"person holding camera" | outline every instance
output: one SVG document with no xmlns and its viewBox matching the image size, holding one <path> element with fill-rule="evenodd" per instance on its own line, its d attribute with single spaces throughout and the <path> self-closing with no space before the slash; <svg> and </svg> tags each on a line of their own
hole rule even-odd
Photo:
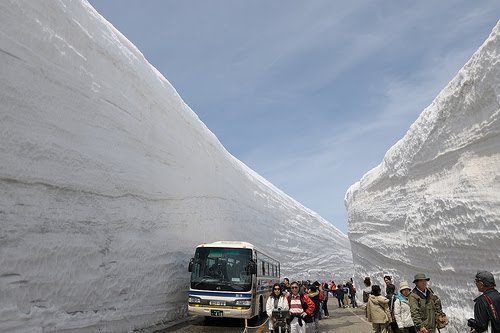
<svg viewBox="0 0 500 333">
<path fill-rule="evenodd" d="M 487 331 L 490 324 L 491 332 L 496 333 L 500 333 L 500 293 L 495 288 L 496 284 L 492 273 L 487 271 L 478 271 L 475 277 L 475 283 L 478 290 L 482 294 L 474 300 L 474 318 L 468 319 L 468 325 L 473 333 L 481 333 Z"/>
<path fill-rule="evenodd" d="M 272 317 L 273 310 L 277 310 L 286 311 L 289 309 L 288 301 L 283 294 L 282 289 L 279 283 L 275 283 L 272 288 L 272 290 L 266 304 L 266 312 L 269 317 L 269 328 L 270 332 L 274 332 L 274 328 L 276 320 Z"/>
</svg>

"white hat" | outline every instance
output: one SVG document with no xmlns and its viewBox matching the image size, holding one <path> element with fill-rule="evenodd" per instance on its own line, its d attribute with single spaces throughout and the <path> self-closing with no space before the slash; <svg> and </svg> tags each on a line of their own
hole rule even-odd
<svg viewBox="0 0 500 333">
<path fill-rule="evenodd" d="M 400 287 L 399 290 L 401 291 L 405 289 L 410 289 L 411 291 L 411 288 L 409 286 L 407 281 L 403 281 L 400 283 Z"/>
</svg>

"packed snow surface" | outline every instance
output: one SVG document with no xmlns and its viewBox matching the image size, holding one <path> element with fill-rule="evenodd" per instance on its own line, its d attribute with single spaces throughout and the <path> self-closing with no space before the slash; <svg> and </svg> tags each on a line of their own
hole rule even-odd
<svg viewBox="0 0 500 333">
<path fill-rule="evenodd" d="M 474 282 L 474 276 L 477 270 L 489 270 L 495 274 L 497 283 L 500 283 L 500 22 L 486 41 L 457 75 L 422 113 L 403 138 L 388 151 L 382 163 L 368 173 L 348 190 L 346 197 L 349 232 L 356 274 L 359 278 L 370 276 L 380 285 L 384 274 L 394 274 L 397 286 L 400 280 L 413 281 L 414 273 L 423 272 L 430 276 L 430 286 L 443 300 L 444 310 L 450 318 L 450 326 L 447 332 L 462 332 L 466 330 L 465 320 L 473 315 L 473 298 L 478 295 Z"/>
<path fill-rule="evenodd" d="M 354 271 L 348 238 L 325 220 L 289 197 L 228 153 L 216 138 L 182 100 L 166 79 L 150 65 L 135 47 L 85 1 L 48 1 L 8 0 L 0 2 L 0 221 L 0 332 L 123 332 L 178 318 L 186 313 L 188 279 L 187 264 L 197 244 L 219 240 L 240 240 L 250 242 L 281 260 L 282 277 L 330 279 L 332 275 L 347 277 Z"/>
</svg>

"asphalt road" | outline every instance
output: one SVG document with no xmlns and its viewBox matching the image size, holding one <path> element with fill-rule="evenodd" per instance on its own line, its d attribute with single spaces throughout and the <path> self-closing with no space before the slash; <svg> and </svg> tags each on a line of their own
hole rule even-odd
<svg viewBox="0 0 500 333">
<path fill-rule="evenodd" d="M 329 303 L 329 310 L 330 314 L 329 318 L 323 318 L 320 322 L 320 332 L 323 333 L 372 333 L 371 324 L 366 321 L 364 308 L 338 308 L 337 303 L 335 299 L 330 298 Z M 161 330 L 154 333 L 165 333 L 169 332 L 182 333 L 243 333 L 245 330 L 244 320 L 224 318 L 223 319 L 213 318 L 206 320 L 201 317 L 192 317 L 186 321 L 177 325 Z M 248 333 L 268 333 L 267 322 L 259 326 L 259 323 L 254 320 L 248 322 L 248 326 L 253 327 L 246 329 Z"/>
<path fill-rule="evenodd" d="M 365 315 L 365 308 L 338 308 L 338 306 L 332 302 L 329 302 L 330 317 L 320 321 L 320 332 L 325 333 L 350 333 L 354 332 L 359 333 L 372 333 L 372 327 L 371 323 L 367 322 Z"/>
</svg>

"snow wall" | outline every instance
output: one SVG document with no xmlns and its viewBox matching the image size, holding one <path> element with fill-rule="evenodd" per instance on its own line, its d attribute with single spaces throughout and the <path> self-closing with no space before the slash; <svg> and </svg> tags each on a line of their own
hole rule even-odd
<svg viewBox="0 0 500 333">
<path fill-rule="evenodd" d="M 449 315 L 451 324 L 447 332 L 462 332 L 466 330 L 465 319 L 471 317 L 473 312 L 473 298 L 478 295 L 474 282 L 474 276 L 477 270 L 489 270 L 495 274 L 497 283 L 500 282 L 500 22 L 486 41 L 457 75 L 422 113 L 403 138 L 387 152 L 382 163 L 368 173 L 348 190 L 345 201 L 348 212 L 348 226 L 356 277 L 360 281 L 365 276 L 371 276 L 375 283 L 383 285 L 383 275 L 387 273 L 395 276 L 397 287 L 402 279 L 412 282 L 415 273 L 424 272 L 430 277 L 430 287 L 442 298 L 445 312 Z"/>
<path fill-rule="evenodd" d="M 197 244 L 219 240 L 244 240 L 255 244 L 282 261 L 282 277 L 331 279 L 332 275 L 352 276 L 353 268 L 349 242 L 346 236 L 318 215 L 299 204 L 229 154 L 217 139 L 182 100 L 166 79 L 150 65 L 135 47 L 85 1 L 32 1 L 9 0 L 0 2 L 0 295 L 0 332 L 122 332 L 143 328 L 185 316 L 189 275 L 187 265 Z"/>
</svg>

